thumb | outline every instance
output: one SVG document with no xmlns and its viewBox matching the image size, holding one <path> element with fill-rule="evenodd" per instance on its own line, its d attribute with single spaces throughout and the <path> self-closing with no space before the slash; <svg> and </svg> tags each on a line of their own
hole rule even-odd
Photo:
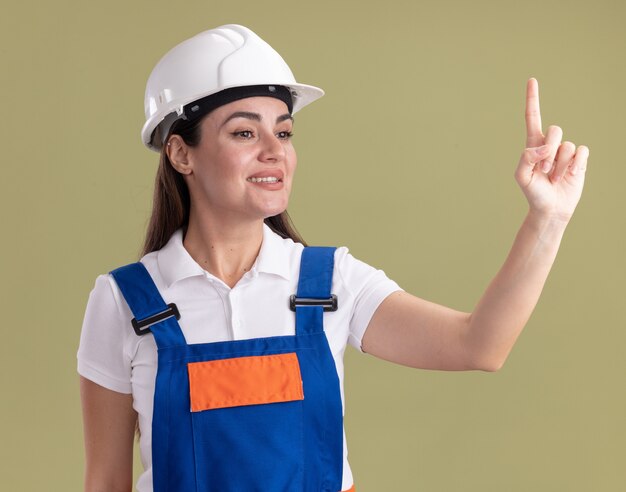
<svg viewBox="0 0 626 492">
<path fill-rule="evenodd" d="M 545 145 L 538 147 L 530 147 L 525 149 L 522 153 L 515 175 L 517 181 L 522 187 L 526 187 L 530 183 L 536 164 L 549 155 L 549 145 Z M 542 169 L 538 165 L 538 170 Z"/>
</svg>

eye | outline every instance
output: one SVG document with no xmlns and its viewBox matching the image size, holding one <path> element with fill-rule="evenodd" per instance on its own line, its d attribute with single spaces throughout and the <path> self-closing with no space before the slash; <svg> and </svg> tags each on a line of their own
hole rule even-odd
<svg viewBox="0 0 626 492">
<path fill-rule="evenodd" d="M 248 139 L 253 137 L 253 132 L 249 130 L 243 130 L 241 131 L 237 131 L 232 133 L 232 135 L 236 137 L 240 137 L 244 139 Z"/>
<path fill-rule="evenodd" d="M 289 131 L 282 131 L 277 134 L 278 136 L 278 138 L 287 140 L 293 137 L 293 133 Z"/>
</svg>

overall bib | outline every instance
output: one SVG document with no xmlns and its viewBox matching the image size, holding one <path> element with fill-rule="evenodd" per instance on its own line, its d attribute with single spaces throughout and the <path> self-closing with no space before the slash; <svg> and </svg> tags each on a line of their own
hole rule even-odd
<svg viewBox="0 0 626 492">
<path fill-rule="evenodd" d="M 343 451 L 343 417 L 338 375 L 323 327 L 323 311 L 336 309 L 336 298 L 330 294 L 334 263 L 334 248 L 311 247 L 303 249 L 297 295 L 291 297 L 291 305 L 296 314 L 295 335 L 195 344 L 187 344 L 177 320 L 181 316 L 174 304 L 166 305 L 145 267 L 139 262 L 121 267 L 111 272 L 134 316 L 133 326 L 138 334 L 152 332 L 158 349 L 158 363 L 155 386 L 152 432 L 153 491 L 161 492 L 340 492 L 342 483 Z"/>
</svg>

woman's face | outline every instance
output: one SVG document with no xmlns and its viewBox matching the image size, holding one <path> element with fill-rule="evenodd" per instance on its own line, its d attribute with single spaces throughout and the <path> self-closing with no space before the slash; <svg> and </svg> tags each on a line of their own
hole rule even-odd
<svg viewBox="0 0 626 492">
<path fill-rule="evenodd" d="M 202 213 L 209 213 L 215 217 L 237 220 L 263 219 L 283 212 L 287 206 L 297 159 L 291 140 L 293 121 L 284 102 L 272 97 L 252 97 L 236 101 L 217 108 L 207 115 L 201 123 L 201 138 L 198 146 L 189 148 L 188 158 L 192 171 L 187 182 L 191 193 L 192 205 L 200 208 Z"/>
</svg>

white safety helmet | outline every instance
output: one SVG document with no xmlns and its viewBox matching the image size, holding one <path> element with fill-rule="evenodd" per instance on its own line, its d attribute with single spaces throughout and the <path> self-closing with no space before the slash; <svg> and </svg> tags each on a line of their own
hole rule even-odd
<svg viewBox="0 0 626 492">
<path fill-rule="evenodd" d="M 292 114 L 324 95 L 324 91 L 317 87 L 297 83 L 288 65 L 274 49 L 251 30 L 241 25 L 228 24 L 200 33 L 176 46 L 162 57 L 150 74 L 145 91 L 145 110 L 146 120 L 141 133 L 143 143 L 151 150 L 160 151 L 174 121 L 186 117 L 184 107 L 191 103 L 229 88 L 268 85 L 273 92 L 273 85 L 286 87 L 291 94 Z"/>
</svg>

